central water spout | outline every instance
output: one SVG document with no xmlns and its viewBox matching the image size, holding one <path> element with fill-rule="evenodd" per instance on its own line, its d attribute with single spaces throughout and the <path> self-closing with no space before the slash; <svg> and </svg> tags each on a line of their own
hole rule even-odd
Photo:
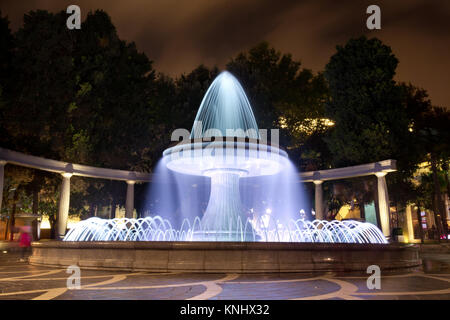
<svg viewBox="0 0 450 320">
<path fill-rule="evenodd" d="M 255 139 L 259 139 L 258 127 L 250 104 L 244 91 L 238 80 L 229 72 L 223 71 L 215 79 L 208 89 L 201 103 L 195 119 L 191 133 L 191 139 L 202 139 L 214 137 L 234 137 Z"/>
<path fill-rule="evenodd" d="M 202 231 L 196 234 L 195 239 L 223 241 L 244 241 L 248 239 L 255 239 L 254 229 L 248 223 L 248 219 L 242 208 L 239 186 L 240 179 L 259 176 L 277 174 L 283 167 L 283 158 L 287 157 L 286 153 L 275 146 L 269 146 L 264 142 L 259 140 L 259 134 L 258 127 L 249 102 L 242 87 L 234 76 L 225 71 L 220 74 L 213 82 L 205 94 L 194 122 L 190 140 L 164 151 L 164 156 L 168 158 L 167 166 L 170 170 L 190 175 L 200 175 L 210 177 L 211 181 L 211 191 L 206 211 L 201 219 Z"/>
<path fill-rule="evenodd" d="M 206 210 L 201 220 L 204 231 L 204 237 L 212 238 L 218 241 L 228 239 L 240 240 L 241 233 L 236 233 L 236 231 L 244 228 L 244 224 L 247 219 L 243 214 L 240 197 L 239 186 L 239 181 L 240 177 L 239 172 L 227 171 L 217 171 L 210 174 L 211 180 L 211 188 L 210 199 Z"/>
</svg>

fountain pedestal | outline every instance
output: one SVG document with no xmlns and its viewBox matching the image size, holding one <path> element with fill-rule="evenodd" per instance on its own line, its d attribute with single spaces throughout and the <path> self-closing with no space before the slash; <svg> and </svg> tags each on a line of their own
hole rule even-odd
<svg viewBox="0 0 450 320">
<path fill-rule="evenodd" d="M 232 170 L 215 170 L 207 174 L 211 177 L 211 189 L 209 201 L 207 208 L 201 220 L 202 228 L 202 232 L 196 232 L 194 236 L 195 240 L 222 241 L 254 241 L 255 234 L 251 225 L 247 223 L 247 218 L 242 209 L 239 188 L 239 181 L 241 172 Z"/>
</svg>

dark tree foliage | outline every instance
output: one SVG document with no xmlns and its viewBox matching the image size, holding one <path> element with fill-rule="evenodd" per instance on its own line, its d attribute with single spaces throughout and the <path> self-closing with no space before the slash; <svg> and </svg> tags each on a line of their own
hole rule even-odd
<svg viewBox="0 0 450 320">
<path fill-rule="evenodd" d="M 9 21 L 7 17 L 3 17 L 0 10 L 0 143 L 2 144 L 6 143 L 7 132 L 4 119 L 6 115 L 5 94 L 9 91 L 12 84 L 8 79 L 11 73 L 12 64 L 11 62 L 12 58 L 13 42 L 13 36 L 9 27 Z"/>
<path fill-rule="evenodd" d="M 13 36 L 12 49 L 6 47 L 9 32 L 5 18 L 1 22 L 2 42 L 5 46 L 0 53 L 6 57 L 8 52 L 13 52 L 10 63 L 0 67 L 9 69 L 7 83 L 8 91 L 1 103 L 1 127 L 4 132 L 0 137 L 2 147 L 50 158 L 97 166 L 131 170 L 150 171 L 155 160 L 152 147 L 161 131 L 157 125 L 150 102 L 154 79 L 154 72 L 147 57 L 137 51 L 135 44 L 120 40 L 108 15 L 102 11 L 89 13 L 80 30 L 68 30 L 65 26 L 67 15 L 64 11 L 55 14 L 39 10 L 24 15 L 24 25 Z M 93 180 L 73 179 L 71 211 L 85 213 L 84 206 L 108 205 L 113 202 L 120 204 L 124 201 L 121 188 L 114 183 L 99 183 Z M 60 182 L 60 177 L 46 181 L 57 187 Z M 52 185 L 40 183 L 41 188 L 52 189 Z M 89 204 L 91 198 L 99 199 Z M 31 179 L 33 185 L 39 179 Z"/>
<path fill-rule="evenodd" d="M 364 163 L 387 159 L 396 155 L 403 147 L 402 143 L 408 137 L 408 120 L 402 100 L 402 90 L 393 80 L 398 61 L 388 46 L 382 44 L 380 40 L 363 38 L 352 39 L 344 46 L 337 46 L 337 53 L 333 55 L 326 66 L 325 77 L 328 81 L 330 96 L 325 106 L 327 115 L 336 122 L 335 128 L 327 141 L 332 154 L 335 165 L 340 166 Z"/>
<path fill-rule="evenodd" d="M 437 180 L 437 162 L 448 163 L 448 142 L 449 122 L 448 113 L 443 109 L 433 107 L 426 91 L 410 84 L 396 83 L 393 79 L 398 62 L 390 48 L 377 39 L 361 38 L 349 40 L 346 45 L 337 47 L 337 53 L 333 55 L 326 67 L 325 76 L 328 82 L 330 95 L 325 107 L 327 115 L 337 123 L 326 140 L 335 166 L 352 165 L 386 159 L 396 159 L 398 171 L 390 175 L 388 179 L 392 203 L 398 208 L 402 208 L 409 202 L 416 202 L 421 195 L 412 179 L 418 165 L 424 161 L 431 161 L 431 167 Z M 434 211 L 444 211 L 442 204 L 438 204 L 441 198 L 438 194 Z M 438 182 L 435 182 L 435 194 L 439 193 Z"/>
<path fill-rule="evenodd" d="M 24 15 L 24 25 L 15 33 L 14 54 L 12 58 L 10 77 L 10 89 L 6 95 L 7 102 L 4 109 L 4 117 L 1 124 L 6 130 L 6 135 L 2 137 L 1 145 L 20 151 L 52 158 L 62 158 L 64 154 L 64 143 L 67 137 L 67 130 L 66 111 L 74 92 L 75 86 L 73 57 L 72 57 L 75 40 L 74 34 L 69 32 L 67 28 L 61 28 L 60 25 L 65 23 L 66 17 L 65 13 L 53 14 L 40 10 Z"/>
<path fill-rule="evenodd" d="M 10 82 L 7 81 L 11 71 L 11 64 L 13 44 L 14 39 L 10 28 L 9 27 L 10 22 L 7 17 L 3 17 L 0 9 L 0 85 L 3 91 L 5 90 L 4 86 Z"/>
<path fill-rule="evenodd" d="M 97 11 L 88 15 L 80 30 L 74 59 L 77 67 L 77 72 L 75 77 L 77 81 L 77 92 L 69 108 L 69 115 L 71 119 L 72 141 L 67 155 L 76 159 L 84 153 L 88 155 L 87 159 L 91 164 L 121 169 L 136 169 L 148 171 L 151 167 L 151 162 L 146 160 L 151 160 L 151 150 L 149 146 L 154 138 L 150 129 L 152 124 L 151 112 L 152 107 L 149 103 L 149 96 L 154 82 L 154 72 L 151 67 L 151 63 L 144 54 L 138 52 L 134 43 L 127 43 L 118 38 L 115 28 L 107 14 L 102 11 Z"/>
</svg>

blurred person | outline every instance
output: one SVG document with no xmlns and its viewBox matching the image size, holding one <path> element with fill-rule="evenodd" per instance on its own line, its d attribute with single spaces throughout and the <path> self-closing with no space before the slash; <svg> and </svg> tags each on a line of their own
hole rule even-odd
<svg viewBox="0 0 450 320">
<path fill-rule="evenodd" d="M 20 229 L 19 244 L 19 245 L 21 249 L 21 256 L 20 261 L 22 262 L 26 260 L 25 257 L 31 247 L 31 242 L 32 240 L 30 227 L 29 226 L 25 226 Z"/>
</svg>

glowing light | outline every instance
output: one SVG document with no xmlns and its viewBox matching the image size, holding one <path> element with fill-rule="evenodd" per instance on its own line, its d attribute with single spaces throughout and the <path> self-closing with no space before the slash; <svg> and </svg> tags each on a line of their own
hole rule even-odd
<svg viewBox="0 0 450 320">
<path fill-rule="evenodd" d="M 333 120 L 326 118 L 306 118 L 302 121 L 294 124 L 292 126 L 293 131 L 300 133 L 309 135 L 318 130 L 322 130 L 323 128 L 335 126 L 335 122 Z M 280 116 L 278 120 L 279 127 L 284 129 L 289 127 L 288 122 L 286 117 Z"/>
<path fill-rule="evenodd" d="M 270 208 L 268 208 L 265 210 L 266 214 L 271 214 L 272 213 L 272 209 Z"/>
<path fill-rule="evenodd" d="M 67 228 L 69 229 L 73 227 L 78 223 L 80 222 L 81 218 L 76 216 L 74 217 L 72 216 L 68 218 L 67 224 Z M 48 216 L 44 215 L 42 218 L 40 225 L 40 229 L 50 229 L 51 227 L 50 222 Z"/>
<path fill-rule="evenodd" d="M 287 121 L 288 120 L 284 117 L 282 116 L 280 117 L 279 118 L 279 126 L 284 129 L 287 128 L 288 128 Z"/>
<path fill-rule="evenodd" d="M 40 224 L 40 229 L 49 229 L 51 228 L 50 223 L 48 217 L 49 216 L 43 216 Z"/>
</svg>

